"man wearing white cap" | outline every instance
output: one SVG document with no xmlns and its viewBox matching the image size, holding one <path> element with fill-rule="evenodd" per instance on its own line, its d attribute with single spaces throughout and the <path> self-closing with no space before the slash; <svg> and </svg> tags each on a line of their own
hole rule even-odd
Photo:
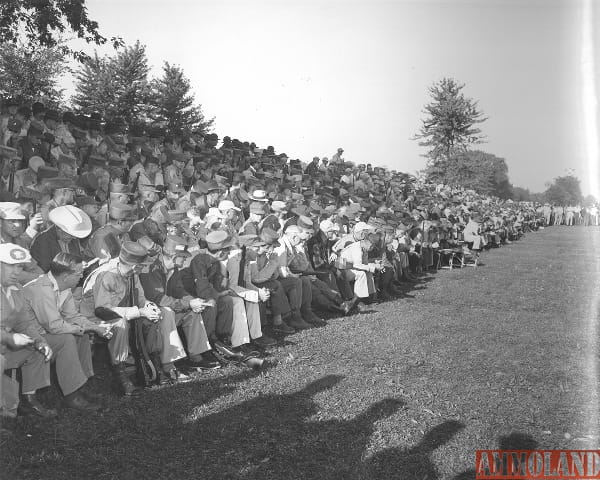
<svg viewBox="0 0 600 480">
<path fill-rule="evenodd" d="M 24 229 L 27 217 L 22 212 L 20 203 L 8 202 L 0 202 L 0 243 L 14 243 L 26 249 L 31 245 L 32 240 L 37 234 L 37 229 L 42 221 L 41 215 L 37 214 L 32 218 L 27 229 Z M 19 283 L 24 284 L 43 273 L 35 261 L 33 259 L 28 263 L 23 264 L 23 269 L 19 276 Z"/>
<path fill-rule="evenodd" d="M 31 254 L 43 271 L 48 272 L 53 258 L 60 252 L 68 253 L 88 260 L 91 258 L 81 245 L 80 240 L 86 238 L 91 233 L 92 227 L 92 223 L 88 215 L 80 209 L 71 205 L 65 205 L 53 209 L 49 214 L 49 219 L 54 225 L 38 235 L 31 244 Z"/>
<path fill-rule="evenodd" d="M 50 374 L 49 361 L 52 355 L 52 350 L 40 334 L 36 324 L 30 317 L 24 314 L 26 306 L 23 292 L 18 285 L 18 280 L 23 264 L 27 263 L 31 258 L 27 250 L 15 244 L 4 243 L 0 245 L 0 371 L 1 378 L 0 403 L 1 416 L 16 417 L 19 400 L 19 385 L 2 373 L 8 369 L 21 368 L 22 379 L 21 386 L 23 397 L 19 410 L 24 413 L 35 414 L 47 418 L 56 416 L 56 411 L 44 407 L 37 399 L 35 394 L 36 390 L 50 385 Z"/>
</svg>

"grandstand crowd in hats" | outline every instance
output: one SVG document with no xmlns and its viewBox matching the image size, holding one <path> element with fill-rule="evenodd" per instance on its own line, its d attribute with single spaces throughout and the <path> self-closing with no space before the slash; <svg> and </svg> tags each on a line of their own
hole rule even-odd
<svg viewBox="0 0 600 480">
<path fill-rule="evenodd" d="M 214 134 L 167 132 L 161 125 L 129 129 L 123 121 L 106 122 L 97 114 L 84 115 L 47 109 L 39 101 L 29 106 L 10 99 L 3 102 L 0 123 L 0 230 L 1 334 L 0 367 L 3 371 L 0 407 L 5 422 L 21 414 L 55 417 L 58 411 L 43 404 L 35 392 L 50 385 L 50 368 L 54 363 L 65 407 L 92 412 L 101 408 L 87 382 L 93 376 L 92 345 L 106 345 L 119 393 L 129 396 L 140 394 L 143 386 L 179 382 L 198 372 L 220 368 L 232 362 L 259 369 L 266 351 L 287 335 L 328 324 L 322 317 L 346 316 L 368 304 L 399 297 L 428 271 L 477 263 L 481 251 L 517 241 L 524 232 L 557 223 L 598 225 L 598 209 L 503 201 L 451 186 L 429 184 L 398 171 L 346 161 L 341 147 L 329 158 L 314 157 L 307 165 L 273 149 Z M 134 383 L 130 364 L 134 363 L 140 375 Z"/>
</svg>

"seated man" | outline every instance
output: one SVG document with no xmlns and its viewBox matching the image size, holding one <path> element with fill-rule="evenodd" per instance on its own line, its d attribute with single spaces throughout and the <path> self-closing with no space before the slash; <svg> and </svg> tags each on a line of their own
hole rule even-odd
<svg viewBox="0 0 600 480">
<path fill-rule="evenodd" d="M 368 253 L 372 246 L 372 242 L 366 233 L 371 230 L 365 227 L 357 232 L 355 228 L 355 234 L 363 239 L 353 242 L 342 250 L 339 255 L 341 259 L 347 263 L 352 265 L 351 269 L 346 270 L 349 280 L 354 280 L 354 296 L 358 299 L 364 300 L 376 292 L 373 276 L 374 273 L 382 269 L 381 263 L 367 263 Z"/>
<path fill-rule="evenodd" d="M 43 272 L 48 272 L 52 261 L 57 254 L 61 252 L 68 253 L 79 257 L 84 258 L 84 249 L 80 241 L 85 238 L 91 233 L 92 225 L 91 221 L 87 214 L 80 209 L 71 205 L 65 205 L 53 209 L 49 214 L 49 218 L 53 225 L 36 236 L 31 245 L 31 255 L 37 262 Z"/>
<path fill-rule="evenodd" d="M 147 273 L 140 273 L 139 278 L 147 299 L 159 305 L 164 316 L 172 316 L 175 324 L 183 330 L 186 339 L 189 362 L 192 366 L 207 370 L 218 369 L 221 365 L 211 352 L 211 348 L 201 313 L 207 308 L 208 304 L 204 299 L 193 297 L 186 292 L 183 286 L 180 271 L 185 259 L 190 256 L 185 239 L 174 236 L 167 236 L 166 240 L 161 252 Z M 162 357 L 163 363 L 162 368 L 169 379 L 176 380 L 178 373 L 171 360 L 181 352 L 162 351 Z M 172 349 L 176 349 L 178 345 L 168 345 Z"/>
<path fill-rule="evenodd" d="M 110 337 L 110 326 L 105 324 L 96 324 L 78 312 L 71 290 L 78 285 L 83 273 L 83 268 L 81 260 L 69 254 L 59 253 L 52 261 L 49 272 L 40 276 L 25 286 L 23 290 L 32 316 L 37 321 L 40 333 L 53 350 L 52 361 L 55 362 L 58 382 L 64 396 L 64 405 L 78 410 L 93 411 L 101 408 L 86 397 L 82 389 L 88 379 L 94 375 L 92 363 L 91 345 L 87 333 L 94 333 L 106 338 Z"/>
<path fill-rule="evenodd" d="M 26 218 L 19 203 L 9 202 L 0 202 L 0 243 L 14 243 L 26 249 L 30 246 L 32 240 L 37 234 L 37 230 L 41 222 L 41 215 L 37 214 L 32 217 L 27 228 L 25 230 Z M 28 263 L 23 265 L 22 271 L 19 278 L 19 283 L 24 284 L 43 273 L 35 261 L 33 259 Z"/>
<path fill-rule="evenodd" d="M 29 262 L 31 258 L 28 251 L 15 244 L 3 242 L 0 246 L 0 370 L 1 379 L 0 402 L 1 417 L 16 418 L 18 406 L 21 413 L 37 415 L 46 418 L 56 417 L 57 412 L 42 405 L 36 397 L 36 390 L 50 386 L 50 374 L 49 361 L 53 353 L 46 341 L 40 334 L 34 319 L 28 315 L 23 291 L 17 282 L 23 265 Z M 22 400 L 19 406 L 19 385 L 3 373 L 6 369 L 21 368 L 22 380 L 21 384 Z"/>
<path fill-rule="evenodd" d="M 464 241 L 468 243 L 473 243 L 472 248 L 475 252 L 479 252 L 487 243 L 485 238 L 481 234 L 481 226 L 480 228 L 481 216 L 478 214 L 474 214 L 470 216 L 469 221 L 465 227 L 463 231 L 463 235 Z M 464 249 L 468 254 L 468 247 Z"/>
<path fill-rule="evenodd" d="M 93 233 L 88 240 L 88 247 L 94 257 L 102 258 L 107 257 L 114 258 L 119 255 L 120 245 L 125 241 L 130 239 L 127 233 L 136 219 L 136 213 L 134 207 L 130 205 L 117 202 L 112 202 L 109 207 L 108 212 L 108 222 Z"/>
<path fill-rule="evenodd" d="M 251 343 L 261 348 L 265 348 L 275 345 L 277 342 L 273 339 L 263 334 L 259 302 L 264 302 L 270 298 L 270 292 L 266 289 L 259 289 L 251 286 L 246 286 L 243 278 L 242 269 L 245 268 L 245 257 L 247 253 L 247 249 L 241 248 L 231 249 L 226 262 L 228 285 L 229 289 L 243 301 L 250 335 Z M 258 236 L 250 236 L 257 240 Z"/>
<path fill-rule="evenodd" d="M 313 270 L 317 272 L 316 277 L 325 282 L 332 288 L 336 287 L 340 292 L 344 298 L 352 298 L 352 292 L 351 288 L 346 281 L 340 281 L 341 277 L 338 270 L 333 263 L 337 258 L 337 254 L 333 252 L 332 248 L 338 237 L 339 226 L 328 219 L 320 221 L 319 228 L 313 236 L 306 241 L 306 250 L 307 256 Z"/>
<path fill-rule="evenodd" d="M 158 364 L 157 375 L 162 363 L 174 362 L 186 356 L 177 332 L 174 317 L 170 316 L 162 317 L 160 309 L 154 304 L 146 300 L 138 275 L 146 264 L 147 250 L 138 243 L 126 241 L 121 247 L 120 255 L 93 271 L 84 283 L 82 300 L 80 310 L 88 319 L 100 323 L 100 319 L 114 321 L 112 329 L 113 335 L 108 345 L 111 362 L 116 375 L 126 396 L 134 395 L 138 390 L 133 384 L 126 371 L 125 363 L 129 355 L 129 321 L 141 318 L 147 352 L 151 358 L 153 363 Z M 169 351 L 170 357 L 160 359 L 161 351 Z"/>
<path fill-rule="evenodd" d="M 224 353 L 224 347 L 232 346 L 234 355 L 240 353 L 244 355 L 250 353 L 249 344 L 251 330 L 256 335 L 260 336 L 260 318 L 247 318 L 245 308 L 244 301 L 229 288 L 228 283 L 226 263 L 231 249 L 234 245 L 233 239 L 227 232 L 217 230 L 209 233 L 206 237 L 207 249 L 193 258 L 189 269 L 195 285 L 195 293 L 199 298 L 212 299 L 216 307 L 216 320 L 213 330 L 208 332 L 210 340 Z M 248 320 L 252 320 L 249 326 Z"/>
<path fill-rule="evenodd" d="M 296 225 L 289 225 L 285 230 L 279 241 L 279 246 L 274 249 L 274 253 L 279 257 L 279 273 L 280 277 L 279 281 L 284 285 L 287 283 L 292 282 L 299 285 L 298 289 L 301 295 L 299 312 L 296 313 L 296 317 L 300 316 L 301 319 L 310 326 L 323 324 L 322 320 L 316 316 L 312 310 L 312 288 L 310 278 L 293 273 L 291 267 L 297 256 L 297 248 L 303 243 L 305 235 L 300 227 Z M 294 309 L 292 309 L 292 315 L 295 315 Z"/>
<path fill-rule="evenodd" d="M 300 297 L 296 288 L 290 283 L 286 288 L 277 280 L 278 276 L 279 262 L 277 255 L 273 255 L 273 249 L 277 245 L 279 237 L 277 233 L 269 228 L 264 228 L 258 239 L 248 247 L 244 269 L 244 287 L 256 289 L 263 298 L 267 297 L 267 292 L 271 304 L 272 322 L 274 331 L 285 334 L 294 334 L 296 330 L 288 324 L 295 320 L 291 316 L 291 304 L 295 305 L 300 302 Z"/>
</svg>

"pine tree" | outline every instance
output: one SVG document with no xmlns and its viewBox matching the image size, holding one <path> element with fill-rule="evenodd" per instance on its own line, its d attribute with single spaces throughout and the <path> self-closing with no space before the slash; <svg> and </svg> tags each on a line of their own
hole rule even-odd
<svg viewBox="0 0 600 480">
<path fill-rule="evenodd" d="M 465 87 L 452 79 L 445 78 L 428 89 L 433 101 L 425 106 L 424 112 L 427 116 L 423 121 L 419 133 L 415 135 L 414 139 L 422 140 L 419 145 L 430 148 L 426 155 L 429 159 L 428 166 L 441 168 L 455 156 L 464 153 L 471 145 L 481 143 L 484 138 L 481 134 L 481 130 L 474 126 L 487 120 L 478 109 L 477 102 L 465 97 L 460 91 Z"/>
<path fill-rule="evenodd" d="M 195 100 L 191 88 L 190 82 L 180 67 L 165 62 L 163 66 L 163 74 L 161 78 L 152 81 L 151 102 L 152 106 L 150 116 L 155 123 L 165 125 L 168 132 L 172 134 L 196 131 L 204 133 L 212 126 L 214 119 L 206 121 L 201 109 L 201 105 L 195 105 Z"/>
</svg>

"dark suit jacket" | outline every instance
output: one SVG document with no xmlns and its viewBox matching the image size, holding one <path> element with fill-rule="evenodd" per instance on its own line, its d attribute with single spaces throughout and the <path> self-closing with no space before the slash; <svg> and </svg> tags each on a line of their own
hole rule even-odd
<svg viewBox="0 0 600 480">
<path fill-rule="evenodd" d="M 56 255 L 62 251 L 59 244 L 56 231 L 57 227 L 54 225 L 42 232 L 33 239 L 30 250 L 31 255 L 37 262 L 40 268 L 46 273 L 49 271 L 52 260 Z M 68 250 L 70 254 L 76 255 L 84 259 L 84 251 L 80 244 L 79 239 L 74 239 L 70 241 Z"/>
</svg>

